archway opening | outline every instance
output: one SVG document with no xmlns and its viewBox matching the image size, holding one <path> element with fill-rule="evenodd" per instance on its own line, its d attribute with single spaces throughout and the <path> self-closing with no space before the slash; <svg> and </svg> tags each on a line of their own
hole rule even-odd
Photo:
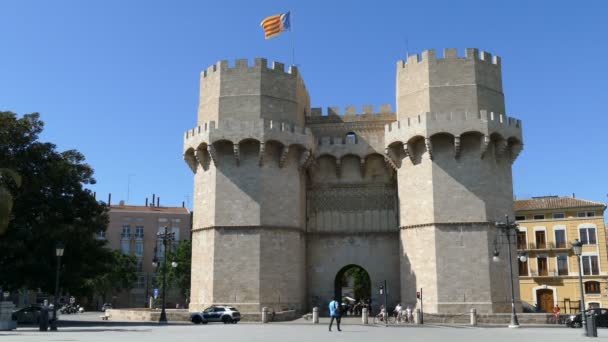
<svg viewBox="0 0 608 342">
<path fill-rule="evenodd" d="M 334 288 L 335 297 L 344 304 L 355 306 L 357 304 L 368 303 L 371 298 L 371 280 L 368 272 L 360 266 L 352 264 L 344 267 L 336 274 Z"/>
</svg>

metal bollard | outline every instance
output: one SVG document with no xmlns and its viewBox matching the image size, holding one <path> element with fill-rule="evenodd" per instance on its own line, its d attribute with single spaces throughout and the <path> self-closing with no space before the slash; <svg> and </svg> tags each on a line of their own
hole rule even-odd
<svg viewBox="0 0 608 342">
<path fill-rule="evenodd" d="M 471 308 L 470 311 L 470 325 L 475 326 L 477 325 L 477 321 L 476 310 L 475 308 Z"/>
<path fill-rule="evenodd" d="M 362 323 L 364 324 L 368 324 L 369 318 L 368 310 L 367 308 L 363 308 L 362 311 Z"/>
<path fill-rule="evenodd" d="M 262 310 L 262 323 L 268 323 L 268 309 L 267 307 L 263 307 Z"/>
<path fill-rule="evenodd" d="M 314 324 L 318 324 L 319 322 L 319 316 L 318 307 L 313 307 L 312 318 L 312 323 Z"/>
<path fill-rule="evenodd" d="M 421 324 L 421 313 L 420 309 L 416 309 L 415 312 L 415 324 Z"/>
</svg>

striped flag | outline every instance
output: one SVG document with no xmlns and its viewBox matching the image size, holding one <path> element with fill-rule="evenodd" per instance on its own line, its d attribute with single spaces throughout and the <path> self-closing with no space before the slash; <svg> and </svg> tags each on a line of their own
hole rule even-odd
<svg viewBox="0 0 608 342">
<path fill-rule="evenodd" d="M 288 12 L 267 17 L 261 23 L 261 25 L 264 30 L 265 34 L 265 38 L 268 39 L 278 36 L 282 32 L 290 29 L 290 12 Z"/>
</svg>

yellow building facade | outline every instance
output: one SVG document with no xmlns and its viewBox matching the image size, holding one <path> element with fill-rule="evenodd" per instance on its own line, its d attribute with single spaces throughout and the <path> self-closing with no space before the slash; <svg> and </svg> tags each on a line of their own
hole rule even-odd
<svg viewBox="0 0 608 342">
<path fill-rule="evenodd" d="M 546 312 L 552 312 L 555 305 L 559 305 L 562 313 L 578 312 L 580 308 L 579 266 L 577 256 L 573 254 L 571 243 L 578 239 L 584 243 L 581 258 L 584 298 L 586 307 L 608 307 L 608 259 L 606 233 L 604 219 L 606 204 L 567 197 L 548 196 L 515 201 L 515 212 L 518 225 L 517 242 L 520 289 L 520 296 L 524 309 Z"/>
</svg>

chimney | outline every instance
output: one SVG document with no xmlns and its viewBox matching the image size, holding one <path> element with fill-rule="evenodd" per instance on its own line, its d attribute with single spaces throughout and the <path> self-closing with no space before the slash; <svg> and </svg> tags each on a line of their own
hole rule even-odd
<svg viewBox="0 0 608 342">
<path fill-rule="evenodd" d="M 111 193 L 109 193 L 108 198 L 108 206 L 111 206 Z"/>
<path fill-rule="evenodd" d="M 94 192 L 93 194 L 95 201 L 96 199 L 96 192 Z"/>
<path fill-rule="evenodd" d="M 185 201 L 182 201 L 182 208 L 185 208 Z"/>
<path fill-rule="evenodd" d="M 119 202 L 119 206 L 125 206 L 125 201 L 124 200 L 120 200 Z"/>
<path fill-rule="evenodd" d="M 572 194 L 572 198 L 576 198 L 575 195 L 574 191 Z"/>
<path fill-rule="evenodd" d="M 146 196 L 145 204 L 146 208 L 148 205 L 148 199 Z"/>
<path fill-rule="evenodd" d="M 151 207 L 155 207 L 154 206 L 156 200 L 155 199 L 155 194 L 153 194 L 152 200 Z"/>
<path fill-rule="evenodd" d="M 160 197 L 161 196 L 157 197 L 157 202 L 156 206 L 159 207 L 160 207 Z"/>
</svg>

